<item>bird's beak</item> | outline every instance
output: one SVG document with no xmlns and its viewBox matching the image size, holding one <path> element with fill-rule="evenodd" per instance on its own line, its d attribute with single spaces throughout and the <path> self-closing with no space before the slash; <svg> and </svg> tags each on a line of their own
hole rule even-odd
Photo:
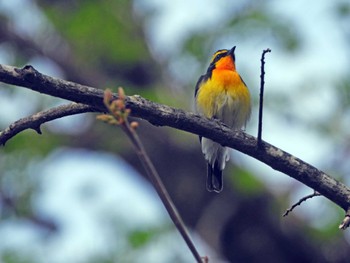
<svg viewBox="0 0 350 263">
<path fill-rule="evenodd" d="M 235 54 L 234 54 L 236 46 L 234 46 L 229 52 L 228 54 L 231 55 L 232 58 L 236 57 L 235 56 Z"/>
</svg>

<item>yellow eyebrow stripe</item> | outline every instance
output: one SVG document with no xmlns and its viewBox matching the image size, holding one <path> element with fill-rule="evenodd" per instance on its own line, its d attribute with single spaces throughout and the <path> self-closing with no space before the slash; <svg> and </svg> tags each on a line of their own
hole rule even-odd
<svg viewBox="0 0 350 263">
<path fill-rule="evenodd" d="M 223 49 L 224 50 L 219 50 L 213 54 L 212 58 L 210 62 L 211 63 L 212 63 L 218 55 L 222 54 L 227 52 L 227 50 Z"/>
</svg>

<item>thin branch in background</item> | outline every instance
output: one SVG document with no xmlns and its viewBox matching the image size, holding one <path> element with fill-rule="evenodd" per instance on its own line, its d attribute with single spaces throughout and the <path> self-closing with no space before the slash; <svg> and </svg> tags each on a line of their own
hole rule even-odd
<svg viewBox="0 0 350 263">
<path fill-rule="evenodd" d="M 138 123 L 134 121 L 129 124 L 128 117 L 131 111 L 125 107 L 125 95 L 123 89 L 119 88 L 117 100 L 113 100 L 113 94 L 108 90 L 105 91 L 104 100 L 105 105 L 110 111 L 111 115 L 104 114 L 97 117 L 98 119 L 113 125 L 119 125 L 129 138 L 135 148 L 138 157 L 142 163 L 148 175 L 160 198 L 172 220 L 178 230 L 198 263 L 202 263 L 205 262 L 205 258 L 201 258 L 191 238 L 183 221 L 171 199 L 159 175 L 145 150 L 143 145 L 136 132 L 136 128 L 138 127 Z"/>
<path fill-rule="evenodd" d="M 269 49 L 263 50 L 263 51 L 261 59 L 261 66 L 260 85 L 260 89 L 259 108 L 258 129 L 258 131 L 257 141 L 259 149 L 262 145 L 262 128 L 263 108 L 263 99 L 264 91 L 265 79 L 264 81 L 265 73 L 265 54 L 270 52 L 272 51 L 268 48 Z"/>
<path fill-rule="evenodd" d="M 39 134 L 41 134 L 41 130 L 40 128 L 42 124 L 56 119 L 72 115 L 89 112 L 94 112 L 99 111 L 95 107 L 88 105 L 76 103 L 69 103 L 71 104 L 63 105 L 52 108 L 48 110 L 42 111 L 21 119 L 11 124 L 7 128 L 0 132 L 0 145 L 5 145 L 6 142 L 13 137 L 24 130 L 29 129 L 33 129 Z"/>
<path fill-rule="evenodd" d="M 0 204 L 2 215 L 1 215 L 3 218 L 3 215 L 8 213 L 7 209 L 8 210 L 12 213 L 18 218 L 27 220 L 32 223 L 46 230 L 50 233 L 51 233 L 55 232 L 59 230 L 59 226 L 56 222 L 51 219 L 44 216 L 39 213 L 31 212 L 33 213 L 21 213 L 21 209 L 19 209 L 20 205 L 20 200 L 14 197 L 7 194 L 0 187 Z"/>
<path fill-rule="evenodd" d="M 294 210 L 297 206 L 301 205 L 301 203 L 305 202 L 307 200 L 317 196 L 321 196 L 321 194 L 315 191 L 314 193 L 306 196 L 302 198 L 296 203 L 291 206 L 291 208 L 287 209 L 285 213 L 284 212 L 283 217 L 287 216 L 288 214 Z"/>
</svg>

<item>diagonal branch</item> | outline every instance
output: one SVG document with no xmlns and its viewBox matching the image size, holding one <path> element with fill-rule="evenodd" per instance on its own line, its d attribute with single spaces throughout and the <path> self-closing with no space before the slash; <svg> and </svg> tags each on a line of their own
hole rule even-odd
<svg viewBox="0 0 350 263">
<path fill-rule="evenodd" d="M 126 106 L 132 110 L 133 116 L 145 119 L 154 125 L 171 127 L 209 138 L 225 146 L 231 147 L 256 159 L 268 165 L 274 169 L 286 174 L 308 186 L 326 197 L 347 211 L 350 206 L 350 190 L 347 186 L 307 163 L 296 157 L 264 141 L 261 142 L 261 147 L 257 148 L 257 142 L 256 138 L 240 131 L 233 131 L 221 123 L 209 120 L 193 113 L 186 112 L 182 110 L 148 101 L 138 95 L 126 97 Z M 101 111 L 105 111 L 106 109 L 103 103 L 103 91 L 98 89 L 47 76 L 40 73 L 30 66 L 26 66 L 21 69 L 10 66 L 0 65 L 0 81 L 6 83 L 28 88 L 38 92 L 84 104 L 89 105 Z"/>
<path fill-rule="evenodd" d="M 0 145 L 4 145 L 10 139 L 19 133 L 26 129 L 32 129 L 41 134 L 40 126 L 44 123 L 60 118 L 72 115 L 88 112 L 94 112 L 99 111 L 92 106 L 83 104 L 74 103 L 70 103 L 70 104 L 58 106 L 45 111 L 42 111 L 21 119 L 13 123 L 8 127 L 0 132 Z"/>
<path fill-rule="evenodd" d="M 118 125 L 125 133 L 131 142 L 135 149 L 136 154 L 141 162 L 158 195 L 166 209 L 170 217 L 178 231 L 181 235 L 197 262 L 204 263 L 196 247 L 191 238 L 182 218 L 179 213 L 171 198 L 158 173 L 148 155 L 136 131 L 138 124 L 137 122 L 129 123 L 128 116 L 130 113 L 130 109 L 127 109 L 125 105 L 125 95 L 123 89 L 119 87 L 118 94 L 119 98 L 111 102 L 110 101 L 112 94 L 110 90 L 105 90 L 104 102 L 111 115 L 99 115 L 97 118 L 111 125 Z"/>
</svg>

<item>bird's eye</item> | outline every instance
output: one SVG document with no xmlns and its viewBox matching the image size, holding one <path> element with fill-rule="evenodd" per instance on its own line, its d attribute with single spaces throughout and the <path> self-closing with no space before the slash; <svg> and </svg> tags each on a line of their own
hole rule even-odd
<svg viewBox="0 0 350 263">
<path fill-rule="evenodd" d="M 216 52 L 213 56 L 212 61 L 211 63 L 215 63 L 221 59 L 221 58 L 226 56 L 228 51 L 226 50 L 220 50 Z"/>
<path fill-rule="evenodd" d="M 215 59 L 217 61 L 221 58 L 225 56 L 227 54 L 225 53 L 220 53 L 222 54 L 218 54 Z"/>
</svg>

